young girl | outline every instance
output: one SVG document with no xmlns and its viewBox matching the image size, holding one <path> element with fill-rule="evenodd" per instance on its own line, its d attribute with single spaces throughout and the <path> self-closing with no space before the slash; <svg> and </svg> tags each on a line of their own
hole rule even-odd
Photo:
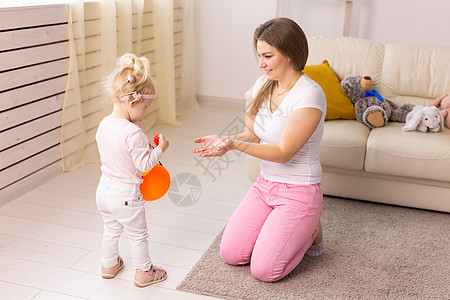
<svg viewBox="0 0 450 300">
<path fill-rule="evenodd" d="M 101 162 L 101 169 L 102 173 L 96 194 L 97 207 L 104 222 L 104 231 L 102 245 L 102 277 L 107 279 L 114 278 L 123 267 L 123 260 L 119 255 L 118 244 L 123 228 L 129 237 L 132 257 L 136 270 L 134 282 L 138 287 L 143 287 L 165 280 L 168 276 L 164 269 L 154 266 L 151 261 L 148 248 L 148 233 L 145 215 L 144 202 L 139 188 L 143 172 L 150 170 L 158 162 L 170 144 L 161 133 L 158 147 L 151 149 L 147 137 L 141 128 L 133 123 L 143 119 L 146 109 L 151 103 L 155 96 L 155 87 L 149 74 L 150 63 L 148 59 L 144 57 L 139 58 L 132 54 L 125 54 L 118 61 L 118 66 L 109 78 L 107 87 L 112 96 L 114 103 L 113 112 L 100 122 L 96 136 Z"/>
</svg>

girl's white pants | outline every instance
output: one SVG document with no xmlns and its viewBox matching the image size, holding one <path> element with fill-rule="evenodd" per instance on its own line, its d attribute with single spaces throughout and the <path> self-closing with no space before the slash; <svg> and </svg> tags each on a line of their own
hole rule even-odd
<svg viewBox="0 0 450 300">
<path fill-rule="evenodd" d="M 144 271 L 148 271 L 151 266 L 151 261 L 148 248 L 148 232 L 145 214 L 144 201 L 140 192 L 138 184 L 129 184 L 110 179 L 102 175 L 96 193 L 96 198 L 97 206 L 104 223 L 104 230 L 102 244 L 102 263 L 103 267 L 108 268 L 115 266 L 118 261 L 119 252 L 118 245 L 120 237 L 124 229 L 128 236 L 131 248 L 131 254 L 135 267 Z"/>
</svg>

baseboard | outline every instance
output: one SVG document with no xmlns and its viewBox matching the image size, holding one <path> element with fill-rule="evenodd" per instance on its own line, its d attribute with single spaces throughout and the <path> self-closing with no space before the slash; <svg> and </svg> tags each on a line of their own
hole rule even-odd
<svg viewBox="0 0 450 300">
<path fill-rule="evenodd" d="M 62 168 L 61 161 L 58 161 L 46 167 L 31 174 L 17 182 L 0 190 L 0 207 L 18 198 L 28 192 L 63 173 Z"/>
</svg>

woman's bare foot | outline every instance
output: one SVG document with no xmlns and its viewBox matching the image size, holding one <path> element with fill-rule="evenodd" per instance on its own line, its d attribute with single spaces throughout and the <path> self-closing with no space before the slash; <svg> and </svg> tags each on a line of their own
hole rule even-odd
<svg viewBox="0 0 450 300">
<path fill-rule="evenodd" d="M 312 245 L 316 245 L 321 243 L 322 241 L 322 227 L 319 221 L 318 228 L 318 232 L 314 240 Z"/>
<path fill-rule="evenodd" d="M 323 222 L 321 218 L 319 223 L 317 227 L 318 232 L 314 240 L 312 245 L 308 248 L 305 254 L 305 255 L 312 256 L 320 256 L 324 251 L 325 247 L 323 234 L 322 230 L 322 226 Z"/>
</svg>

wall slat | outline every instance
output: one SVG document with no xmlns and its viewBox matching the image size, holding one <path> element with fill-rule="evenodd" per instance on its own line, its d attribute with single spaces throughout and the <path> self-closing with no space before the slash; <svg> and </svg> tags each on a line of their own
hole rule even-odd
<svg viewBox="0 0 450 300">
<path fill-rule="evenodd" d="M 17 89 L 11 90 L 0 95 L 2 101 L 0 101 L 0 111 L 2 111 L 12 107 L 23 105 L 46 97 L 49 95 L 55 95 L 64 92 L 64 87 L 67 80 L 67 76 L 57 77 L 58 78 L 51 79 Z"/>
<path fill-rule="evenodd" d="M 58 5 L 60 6 L 45 6 L 23 7 L 4 8 L 0 10 L 0 30 L 13 29 L 21 27 L 28 27 L 51 24 L 67 22 L 68 18 L 68 10 L 66 6 Z"/>
<path fill-rule="evenodd" d="M 44 132 L 60 127 L 61 123 L 61 111 L 54 113 L 32 121 L 5 131 L 0 132 L 0 149 L 5 149 L 34 137 Z"/>
<path fill-rule="evenodd" d="M 26 160 L 20 162 L 2 171 L 2 176 L 0 176 L 0 188 L 3 188 L 11 184 L 16 182 L 32 173 L 37 171 L 55 162 L 60 160 L 60 149 L 59 144 L 47 150 L 37 154 Z"/>
<path fill-rule="evenodd" d="M 7 129 L 26 122 L 40 117 L 45 115 L 62 109 L 62 105 L 64 94 L 60 94 L 55 96 L 39 101 L 10 110 L 4 112 L 0 114 L 0 131 Z"/>
<path fill-rule="evenodd" d="M 59 76 L 63 76 L 67 74 L 68 68 L 68 59 L 64 59 L 51 62 L 11 71 L 0 73 L 0 91 L 3 91 L 12 89 L 29 84 L 33 84 L 33 83 Z"/>
<path fill-rule="evenodd" d="M 22 67 L 40 63 L 46 62 L 57 59 L 65 58 L 69 56 L 68 46 L 68 42 L 63 42 L 61 43 L 46 45 L 36 48 L 28 48 L 20 50 L 15 51 L 11 53 L 7 52 L 0 53 L 0 61 L 2 62 L 0 66 L 0 71 Z"/>
<path fill-rule="evenodd" d="M 33 138 L 25 142 L 5 150 L 0 157 L 0 170 L 8 167 L 13 165 L 17 162 L 21 161 L 27 158 L 31 155 L 42 151 L 48 148 L 48 147 L 58 145 L 60 141 L 60 128 L 56 129 L 48 132 Z"/>
<path fill-rule="evenodd" d="M 61 171 L 60 139 L 61 123 L 61 112 L 67 80 L 69 48 L 68 37 L 68 5 L 54 5 L 53 6 L 23 7 L 0 9 L 0 171 L 0 204 L 4 203 L 9 200 L 6 196 L 17 195 L 44 179 L 39 176 L 47 176 Z"/>
<path fill-rule="evenodd" d="M 41 27 L 10 31 L 0 32 L 0 51 L 10 50 L 27 47 L 31 47 L 44 44 L 59 42 L 63 41 L 67 41 L 68 24 L 63 24 L 61 25 L 49 26 Z"/>
<path fill-rule="evenodd" d="M 56 162 L 45 167 L 35 172 L 29 174 L 18 182 L 10 185 L 4 188 L 0 189 L 0 206 L 5 203 L 11 200 L 19 197 L 26 193 L 30 190 L 37 187 L 42 184 L 54 178 L 62 173 L 61 164 L 60 160 Z"/>
</svg>

